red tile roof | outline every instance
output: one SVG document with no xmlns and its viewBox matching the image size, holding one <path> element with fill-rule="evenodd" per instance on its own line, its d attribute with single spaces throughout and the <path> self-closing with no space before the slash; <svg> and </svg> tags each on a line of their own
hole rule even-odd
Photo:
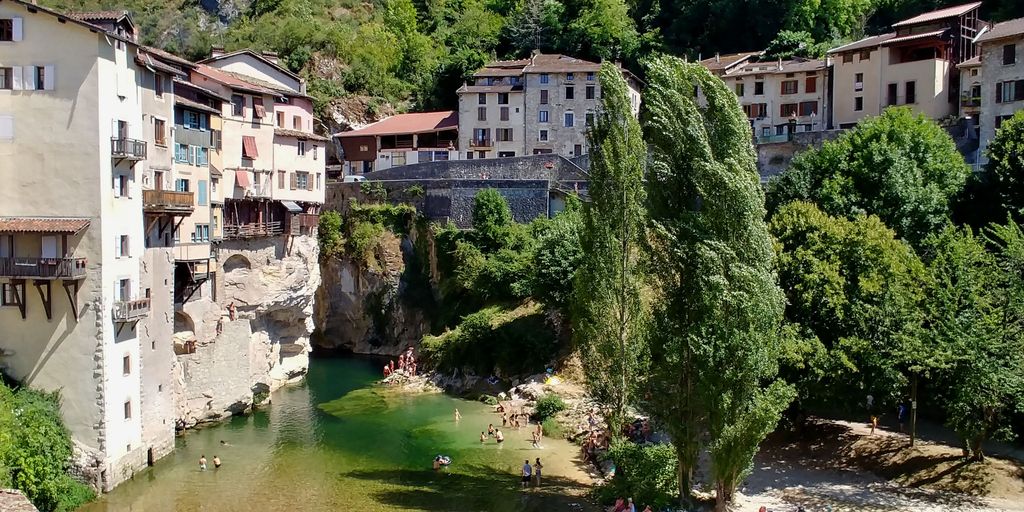
<svg viewBox="0 0 1024 512">
<path fill-rule="evenodd" d="M 23 233 L 34 232 L 57 233 L 76 233 L 86 228 L 90 225 L 90 220 L 86 218 L 29 217 L 0 217 L 0 232 L 18 232 Z"/>
<path fill-rule="evenodd" d="M 860 50 L 870 48 L 876 48 L 884 42 L 895 37 L 895 33 L 888 33 L 875 36 L 870 36 L 859 40 L 836 48 L 831 49 L 826 53 L 839 53 Z"/>
<path fill-rule="evenodd" d="M 882 43 L 883 46 L 901 42 L 922 39 L 937 37 L 941 36 L 947 29 L 941 29 L 939 30 L 917 34 L 902 36 L 889 39 Z"/>
<path fill-rule="evenodd" d="M 437 131 L 458 129 L 458 113 L 454 111 L 440 111 L 434 112 L 411 113 L 396 115 L 369 125 L 361 129 L 335 134 L 335 136 L 342 137 L 369 136 L 426 133 Z"/>
<path fill-rule="evenodd" d="M 88 21 L 94 21 L 111 20 L 116 21 L 129 15 L 128 10 L 109 10 L 107 11 L 77 12 L 69 12 L 68 16 L 81 20 Z"/>
<path fill-rule="evenodd" d="M 962 15 L 980 6 L 983 3 L 981 1 L 949 7 L 925 13 L 894 23 L 892 27 L 898 27 L 925 23 Z"/>
<path fill-rule="evenodd" d="M 251 83 L 238 77 L 236 74 L 228 73 L 204 64 L 197 64 L 195 71 L 200 74 L 229 87 L 249 92 L 254 92 L 262 94 L 277 95 L 281 94 L 281 91 L 271 89 Z"/>
<path fill-rule="evenodd" d="M 327 138 L 313 133 L 296 130 L 279 128 L 275 128 L 274 132 L 275 136 L 295 137 L 301 139 L 306 139 L 324 141 L 328 140 Z"/>
<path fill-rule="evenodd" d="M 723 78 L 731 77 L 744 76 L 752 74 L 765 74 L 807 72 L 823 70 L 827 67 L 824 60 L 820 59 L 807 59 L 797 58 L 789 60 L 783 60 L 780 67 L 779 61 L 768 61 L 747 63 L 728 72 Z"/>
<path fill-rule="evenodd" d="M 1024 35 L 1024 18 L 1019 18 L 997 23 L 986 32 L 982 34 L 978 37 L 977 42 L 986 42 L 999 39 Z"/>
</svg>

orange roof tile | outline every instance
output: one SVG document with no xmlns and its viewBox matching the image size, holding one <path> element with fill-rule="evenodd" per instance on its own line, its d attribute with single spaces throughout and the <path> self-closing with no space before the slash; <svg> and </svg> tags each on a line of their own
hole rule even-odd
<svg viewBox="0 0 1024 512">
<path fill-rule="evenodd" d="M 22 233 L 35 232 L 58 233 L 76 233 L 86 228 L 90 225 L 90 220 L 86 218 L 29 217 L 0 217 L 0 232 L 18 232 Z"/>
<path fill-rule="evenodd" d="M 334 136 L 343 137 L 370 136 L 425 133 L 436 131 L 458 129 L 458 113 L 454 111 L 440 111 L 438 112 L 428 112 L 401 114 L 389 117 L 360 129 L 336 134 Z"/>
</svg>

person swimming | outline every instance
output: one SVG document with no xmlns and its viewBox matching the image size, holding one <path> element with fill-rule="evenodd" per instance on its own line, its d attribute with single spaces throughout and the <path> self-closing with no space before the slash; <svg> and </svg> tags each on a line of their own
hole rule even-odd
<svg viewBox="0 0 1024 512">
<path fill-rule="evenodd" d="M 489 424 L 488 428 L 487 433 L 489 437 L 495 435 L 495 429 L 493 425 L 494 424 Z"/>
<path fill-rule="evenodd" d="M 480 435 L 480 441 L 481 443 L 485 443 L 487 439 L 487 435 L 482 431 Z"/>
<path fill-rule="evenodd" d="M 501 443 L 504 441 L 504 437 L 501 431 L 502 430 L 496 430 L 495 435 L 496 441 L 497 443 Z"/>
</svg>

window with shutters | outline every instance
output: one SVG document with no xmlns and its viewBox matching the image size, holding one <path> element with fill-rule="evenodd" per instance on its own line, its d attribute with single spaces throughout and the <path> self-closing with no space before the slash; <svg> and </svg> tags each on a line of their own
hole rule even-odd
<svg viewBox="0 0 1024 512">
<path fill-rule="evenodd" d="M 265 110 L 263 98 L 262 96 L 253 96 L 252 100 L 253 102 L 254 118 L 261 119 L 265 117 Z"/>
<path fill-rule="evenodd" d="M 510 128 L 502 128 L 498 129 L 496 134 L 498 141 L 505 142 L 509 142 L 513 141 L 513 130 Z"/>
<path fill-rule="evenodd" d="M 245 100 L 244 96 L 235 94 L 231 96 L 232 111 L 232 115 L 238 117 L 244 117 L 244 110 Z"/>
<path fill-rule="evenodd" d="M 1002 65 L 1012 65 L 1016 63 L 1016 44 L 1008 44 L 1003 46 L 1003 52 Z"/>
<path fill-rule="evenodd" d="M 799 104 L 799 110 L 798 115 L 803 117 L 804 116 L 818 115 L 818 101 L 806 101 Z"/>
<path fill-rule="evenodd" d="M 994 126 L 997 131 L 1001 126 L 1003 122 L 1007 121 L 1013 117 L 1012 115 L 1004 115 L 1000 116 L 996 116 Z"/>
<path fill-rule="evenodd" d="M 798 104 L 794 103 L 788 104 L 780 104 L 780 117 L 786 118 L 797 115 L 798 109 Z"/>
<path fill-rule="evenodd" d="M 544 105 L 548 104 L 548 90 L 544 89 L 540 91 L 540 105 Z"/>
<path fill-rule="evenodd" d="M 785 95 L 796 94 L 798 91 L 798 80 L 787 80 L 782 82 L 781 83 L 781 94 Z"/>
<path fill-rule="evenodd" d="M 805 93 L 816 93 L 817 76 L 810 76 L 805 78 Z"/>
<path fill-rule="evenodd" d="M 15 296 L 15 289 L 13 284 L 7 283 L 2 283 L 0 286 L 0 306 L 16 306 L 18 303 Z"/>
<path fill-rule="evenodd" d="M 208 148 L 196 146 L 195 149 L 194 165 L 199 166 L 209 166 L 208 152 Z"/>
<path fill-rule="evenodd" d="M 129 181 L 128 176 L 123 174 L 116 174 L 113 179 L 114 181 L 114 196 L 117 198 L 128 198 L 130 194 Z"/>
<path fill-rule="evenodd" d="M 130 257 L 129 235 L 120 235 L 117 240 L 115 256 L 119 258 L 125 258 Z"/>
<path fill-rule="evenodd" d="M 281 191 L 285 189 L 285 178 L 286 172 L 282 170 L 283 171 L 278 171 L 278 187 Z"/>
<path fill-rule="evenodd" d="M 186 192 L 190 191 L 190 180 L 180 178 L 175 180 L 175 191 L 182 192 Z"/>
<path fill-rule="evenodd" d="M 487 111 L 486 107 L 478 107 L 478 121 L 486 121 L 486 111 Z"/>
<path fill-rule="evenodd" d="M 296 172 L 296 188 L 300 190 L 306 190 L 310 188 L 309 174 L 305 172 Z"/>
<path fill-rule="evenodd" d="M 201 130 L 203 125 L 200 114 L 193 111 L 185 110 L 183 113 L 183 124 L 185 128 L 195 130 Z"/>
<path fill-rule="evenodd" d="M 162 119 L 153 118 L 154 134 L 154 141 L 156 145 L 162 146 L 166 146 L 166 132 L 165 121 Z"/>
<path fill-rule="evenodd" d="M 305 155 L 305 141 L 298 141 L 297 144 L 297 153 L 300 157 Z"/>
<path fill-rule="evenodd" d="M 1014 81 L 996 82 L 996 93 L 995 102 L 1000 103 L 1019 101 L 1024 100 L 1024 80 L 1018 80 Z"/>
<path fill-rule="evenodd" d="M 175 162 L 182 163 L 189 163 L 189 146 L 185 144 L 175 143 Z"/>
<path fill-rule="evenodd" d="M 316 173 L 316 189 L 319 190 L 321 189 L 321 173 Z M 439 154 L 444 155 L 444 158 L 435 158 L 436 160 L 438 159 L 443 160 L 447 160 L 448 153 L 446 152 L 438 152 Z"/>
<path fill-rule="evenodd" d="M 502 121 L 508 121 L 509 119 L 509 107 L 500 107 L 499 115 L 499 119 Z"/>
<path fill-rule="evenodd" d="M 34 88 L 36 90 L 45 90 L 46 80 L 46 67 L 42 66 L 34 66 L 34 75 L 35 79 Z"/>
<path fill-rule="evenodd" d="M 0 67 L 0 90 L 13 90 L 13 69 L 9 67 Z"/>
<path fill-rule="evenodd" d="M 14 19 L 0 19 L 0 41 L 9 42 L 14 40 Z"/>
</svg>

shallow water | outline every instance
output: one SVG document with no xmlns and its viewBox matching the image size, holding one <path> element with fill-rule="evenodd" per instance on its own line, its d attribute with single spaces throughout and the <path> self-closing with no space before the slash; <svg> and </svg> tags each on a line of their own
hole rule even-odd
<svg viewBox="0 0 1024 512">
<path fill-rule="evenodd" d="M 487 405 L 438 394 L 406 394 L 373 385 L 377 377 L 376 365 L 362 359 L 313 360 L 305 383 L 280 390 L 272 396 L 273 403 L 250 416 L 235 418 L 218 426 L 197 430 L 178 439 L 176 450 L 155 465 L 79 511 L 205 511 L 348 510 L 364 512 L 406 510 L 439 511 L 524 511 L 591 510 L 581 497 L 587 477 L 578 464 L 578 448 L 563 440 L 545 439 L 541 449 L 531 448 L 528 430 L 505 431 L 506 441 L 500 446 L 492 440 L 481 445 L 479 432 L 500 419 Z M 524 458 L 532 461 L 538 456 L 545 466 L 542 486 L 521 491 L 518 477 Z M 441 471 L 431 470 L 432 458 L 439 453 L 452 457 L 453 465 Z M 198 470 L 198 459 L 203 454 L 211 461 L 209 471 Z M 224 461 L 220 470 L 211 469 L 214 454 Z M 454 422 L 455 407 L 462 413 L 462 421 Z"/>
</svg>

